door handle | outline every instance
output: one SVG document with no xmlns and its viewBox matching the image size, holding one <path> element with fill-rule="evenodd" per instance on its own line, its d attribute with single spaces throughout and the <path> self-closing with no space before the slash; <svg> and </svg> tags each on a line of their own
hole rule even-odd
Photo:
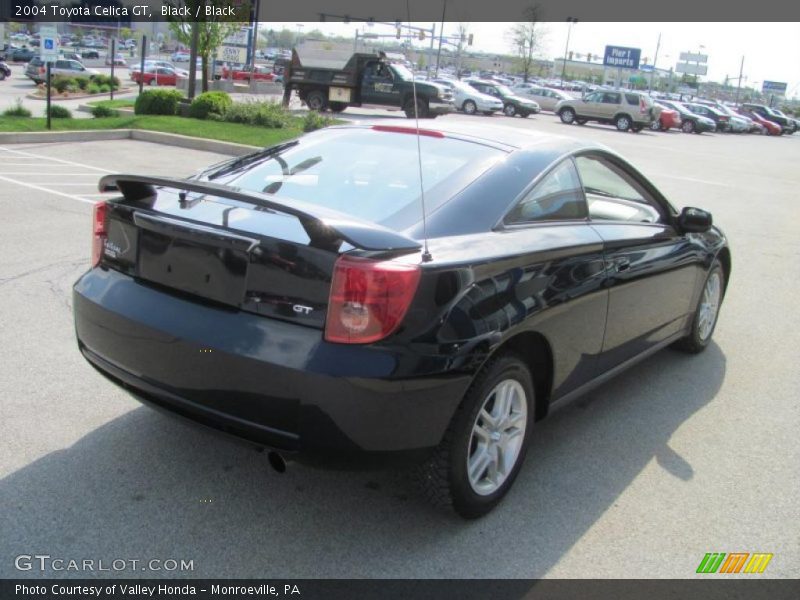
<svg viewBox="0 0 800 600">
<path fill-rule="evenodd" d="M 620 272 L 627 271 L 630 267 L 630 260 L 626 258 L 623 258 L 615 260 L 615 271 Z"/>
</svg>

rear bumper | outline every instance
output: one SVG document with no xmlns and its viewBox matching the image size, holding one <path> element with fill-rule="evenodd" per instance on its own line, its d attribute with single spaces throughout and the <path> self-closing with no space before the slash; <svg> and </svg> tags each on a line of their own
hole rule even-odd
<svg viewBox="0 0 800 600">
<path fill-rule="evenodd" d="M 320 330 L 199 302 L 142 283 L 115 271 L 96 268 L 82 276 L 74 286 L 73 299 L 76 333 L 81 353 L 96 369 L 141 400 L 198 423 L 237 436 L 261 446 L 302 455 L 419 452 L 437 445 L 471 379 L 467 373 L 448 373 L 445 357 L 421 356 L 403 348 L 330 344 L 324 341 Z"/>
</svg>

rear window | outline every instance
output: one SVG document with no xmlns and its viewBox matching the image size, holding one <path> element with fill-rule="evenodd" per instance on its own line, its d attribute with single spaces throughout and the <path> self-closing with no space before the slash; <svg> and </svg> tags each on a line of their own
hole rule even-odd
<svg viewBox="0 0 800 600">
<path fill-rule="evenodd" d="M 298 144 L 225 179 L 225 183 L 286 199 L 294 199 L 315 204 L 397 229 L 409 227 L 421 219 L 419 162 L 417 151 L 417 136 L 413 134 L 375 131 L 370 129 L 334 129 L 305 136 Z M 422 167 L 422 181 L 425 191 L 426 209 L 429 213 L 472 182 L 506 154 L 502 151 L 477 143 L 448 138 L 438 138 L 422 135 L 419 139 Z"/>
</svg>

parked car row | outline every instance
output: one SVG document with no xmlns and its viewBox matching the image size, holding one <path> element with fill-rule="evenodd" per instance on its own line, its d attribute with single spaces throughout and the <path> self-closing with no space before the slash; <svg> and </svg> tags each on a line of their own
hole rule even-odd
<svg viewBox="0 0 800 600">
<path fill-rule="evenodd" d="M 508 117 L 518 116 L 525 118 L 532 114 L 538 114 L 541 110 L 540 105 L 534 100 L 517 93 L 507 86 L 493 80 L 473 78 L 469 78 L 462 80 L 443 78 L 432 79 L 434 83 L 446 86 L 453 94 L 455 109 L 466 114 L 476 114 L 480 113 L 489 116 L 501 111 Z"/>
</svg>

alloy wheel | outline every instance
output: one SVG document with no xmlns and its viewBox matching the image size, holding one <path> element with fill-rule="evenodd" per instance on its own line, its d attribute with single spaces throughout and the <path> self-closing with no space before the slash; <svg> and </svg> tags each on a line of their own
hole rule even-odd
<svg viewBox="0 0 800 600">
<path fill-rule="evenodd" d="M 711 335 L 716 321 L 719 308 L 721 293 L 721 277 L 718 269 L 709 276 L 703 291 L 703 294 L 699 308 L 698 333 L 701 340 L 704 341 Z"/>
<path fill-rule="evenodd" d="M 467 472 L 471 488 L 475 493 L 484 496 L 494 493 L 501 487 L 519 459 L 524 439 L 527 422 L 527 401 L 525 391 L 520 382 L 515 379 L 503 379 L 487 395 L 473 425 L 467 456 Z"/>
</svg>

